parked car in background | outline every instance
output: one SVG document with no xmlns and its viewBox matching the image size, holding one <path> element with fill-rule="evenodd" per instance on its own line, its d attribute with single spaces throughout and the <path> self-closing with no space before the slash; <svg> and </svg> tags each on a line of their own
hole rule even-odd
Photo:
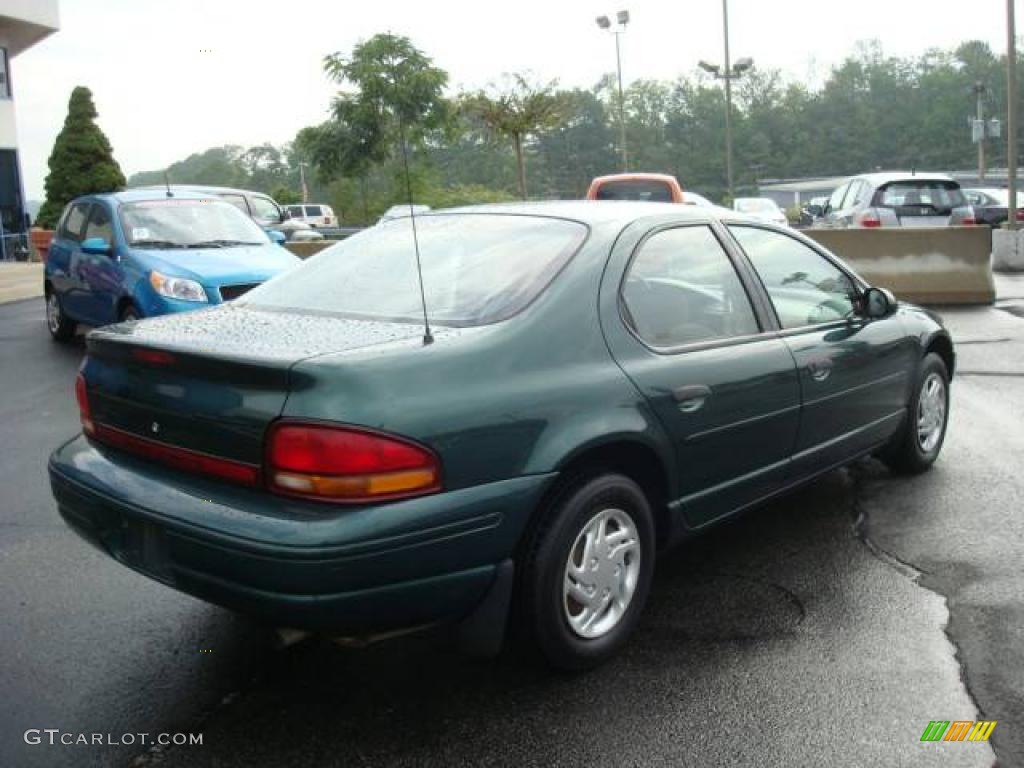
<svg viewBox="0 0 1024 768">
<path fill-rule="evenodd" d="M 799 222 L 800 227 L 810 227 L 814 225 L 823 214 L 824 208 L 828 200 L 828 196 L 817 196 L 809 199 L 800 209 Z"/>
<path fill-rule="evenodd" d="M 307 241 L 324 239 L 323 235 L 315 230 L 308 224 L 302 221 L 290 219 L 286 211 L 271 197 L 262 193 L 233 188 L 202 185 L 169 185 L 172 192 L 182 191 L 217 196 L 232 204 L 266 230 L 276 230 L 283 233 L 288 241 Z M 152 190 L 166 190 L 167 186 L 153 186 L 145 188 Z"/>
<path fill-rule="evenodd" d="M 1008 189 L 992 188 L 963 189 L 964 197 L 972 206 L 977 223 L 986 224 L 993 228 L 998 228 L 1008 219 L 1009 193 Z M 1024 222 L 1024 194 L 1018 192 L 1016 218 L 1018 222 Z"/>
<path fill-rule="evenodd" d="M 285 627 L 362 637 L 451 622 L 469 647 L 493 653 L 501 646 L 509 614 L 555 667 L 584 668 L 601 663 L 621 647 L 640 620 L 656 560 L 670 545 L 846 462 L 877 452 L 895 471 L 923 472 L 936 460 L 943 444 L 955 356 L 950 336 L 935 317 L 867 284 L 824 248 L 797 233 L 724 210 L 682 205 L 571 202 L 497 205 L 428 213 L 416 218 L 423 282 L 418 282 L 411 221 L 406 217 L 365 229 L 232 303 L 187 317 L 166 317 L 93 331 L 76 384 L 83 432 L 52 454 L 48 473 L 60 513 L 71 527 L 122 564 L 180 590 Z M 424 305 L 434 333 L 425 334 Z"/>
<path fill-rule="evenodd" d="M 784 226 L 790 225 L 786 215 L 773 199 L 762 197 L 740 197 L 733 200 L 733 210 L 745 214 L 759 221 Z"/>
<path fill-rule="evenodd" d="M 674 176 L 666 174 L 650 173 L 625 173 L 602 176 L 593 179 L 586 195 L 587 200 L 616 200 L 685 203 L 685 198 L 682 187 Z"/>
<path fill-rule="evenodd" d="M 289 220 L 304 222 L 314 228 L 329 227 L 335 227 L 340 225 L 340 221 L 335 215 L 331 207 L 323 204 L 294 204 L 286 206 Z"/>
<path fill-rule="evenodd" d="M 199 193 L 180 190 L 169 197 L 164 190 L 147 189 L 81 197 L 68 204 L 57 227 L 44 268 L 44 290 L 48 330 L 56 340 L 71 338 L 78 324 L 97 326 L 145 317 L 194 310 L 238 298 L 261 283 L 296 266 L 301 260 L 272 240 L 270 235 L 228 202 Z"/>
<path fill-rule="evenodd" d="M 828 227 L 938 227 L 976 224 L 974 213 L 958 182 L 944 174 L 913 172 L 888 172 L 867 174 L 851 178 L 839 186 L 832 194 L 826 204 L 820 223 Z"/>
</svg>

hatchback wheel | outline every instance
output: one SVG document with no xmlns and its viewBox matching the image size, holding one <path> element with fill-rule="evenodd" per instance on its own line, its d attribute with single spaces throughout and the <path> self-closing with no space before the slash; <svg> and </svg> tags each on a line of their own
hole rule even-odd
<svg viewBox="0 0 1024 768">
<path fill-rule="evenodd" d="M 45 298 L 46 306 L 46 318 L 48 330 L 53 338 L 58 341 L 67 341 L 73 337 L 76 329 L 76 323 L 68 318 L 63 312 L 59 297 L 52 290 L 47 293 Z"/>
<path fill-rule="evenodd" d="M 522 596 L 529 628 L 544 657 L 554 666 L 566 669 L 583 669 L 597 665 L 616 652 L 634 630 L 647 597 L 654 563 L 654 527 L 651 509 L 645 494 L 630 478 L 617 474 L 606 474 L 569 486 L 552 504 L 535 536 L 524 564 Z"/>
<path fill-rule="evenodd" d="M 888 447 L 880 454 L 880 458 L 894 471 L 909 473 L 917 473 L 928 469 L 938 457 L 944 441 L 949 413 L 949 375 L 944 361 L 937 354 L 929 353 L 922 361 L 905 423 Z"/>
</svg>

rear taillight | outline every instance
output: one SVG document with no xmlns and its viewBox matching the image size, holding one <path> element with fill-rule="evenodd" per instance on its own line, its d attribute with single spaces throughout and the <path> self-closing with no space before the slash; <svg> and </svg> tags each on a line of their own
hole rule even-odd
<svg viewBox="0 0 1024 768">
<path fill-rule="evenodd" d="M 297 422 L 279 422 L 272 426 L 267 437 L 265 476 L 271 490 L 284 494 L 341 502 L 370 502 L 429 494 L 441 490 L 441 469 L 439 460 L 431 450 L 406 439 L 361 428 Z"/>
<path fill-rule="evenodd" d="M 1016 212 L 1016 216 L 1017 220 L 1024 220 L 1024 209 L 1018 209 Z"/>
<path fill-rule="evenodd" d="M 83 432 L 87 435 L 92 436 L 95 434 L 95 427 L 88 398 L 87 387 L 85 377 L 80 371 L 77 375 L 75 385 L 75 392 L 80 414 L 80 420 Z"/>
<path fill-rule="evenodd" d="M 855 221 L 857 225 L 867 228 L 877 228 L 883 226 L 879 215 L 875 209 L 868 209 L 858 216 Z"/>
<path fill-rule="evenodd" d="M 974 216 L 965 216 L 962 221 L 962 225 L 967 226 L 973 226 L 978 224 L 978 222 Z"/>
</svg>

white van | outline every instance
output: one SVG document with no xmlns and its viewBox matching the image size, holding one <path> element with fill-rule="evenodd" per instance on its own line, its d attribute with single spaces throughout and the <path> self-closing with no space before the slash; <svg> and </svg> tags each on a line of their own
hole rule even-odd
<svg viewBox="0 0 1024 768">
<path fill-rule="evenodd" d="M 313 227 L 334 227 L 340 224 L 331 207 L 323 204 L 296 204 L 286 206 L 290 218 L 295 220 L 302 221 Z"/>
</svg>

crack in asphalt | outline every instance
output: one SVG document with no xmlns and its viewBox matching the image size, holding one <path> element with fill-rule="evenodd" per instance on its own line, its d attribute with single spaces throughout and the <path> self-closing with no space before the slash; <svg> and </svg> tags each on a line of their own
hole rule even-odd
<svg viewBox="0 0 1024 768">
<path fill-rule="evenodd" d="M 868 528 L 869 517 L 862 503 L 862 495 L 865 481 L 863 467 L 854 464 L 850 469 L 852 480 L 852 492 L 851 507 L 854 534 L 871 554 L 922 589 L 932 593 L 942 600 L 947 612 L 947 619 L 942 628 L 943 633 L 954 650 L 953 656 L 959 670 L 959 680 L 980 718 L 986 717 L 970 685 L 966 659 L 958 641 L 951 632 L 952 614 L 948 596 L 926 582 L 926 577 L 931 575 L 928 571 L 886 550 L 870 539 Z M 990 745 L 997 757 L 992 768 L 996 768 L 1001 763 L 994 740 Z"/>
</svg>

